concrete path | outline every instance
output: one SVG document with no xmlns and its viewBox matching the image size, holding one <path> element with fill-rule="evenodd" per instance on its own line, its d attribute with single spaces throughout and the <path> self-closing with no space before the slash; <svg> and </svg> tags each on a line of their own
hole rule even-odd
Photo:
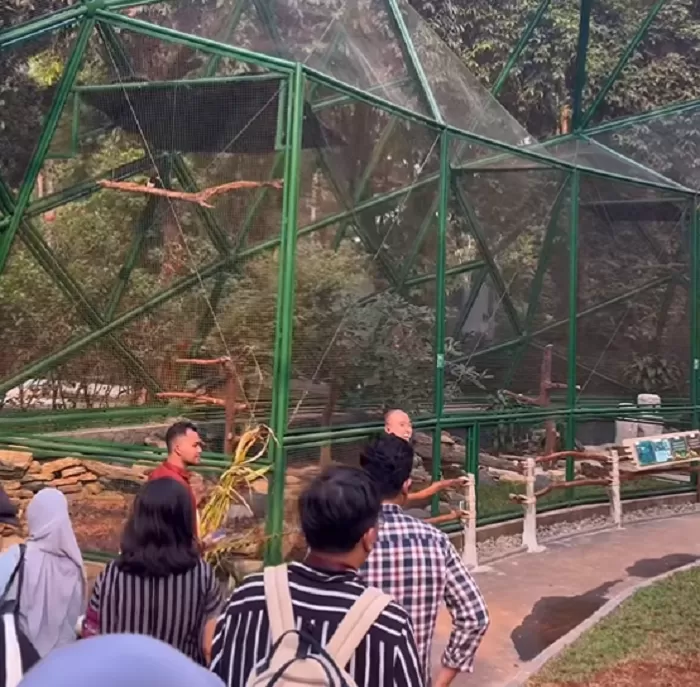
<svg viewBox="0 0 700 687">
<path fill-rule="evenodd" d="M 700 559 L 700 513 L 651 522 L 631 524 L 622 530 L 585 535 L 552 544 L 541 554 L 523 554 L 494 564 L 492 572 L 478 574 L 476 578 L 487 601 L 491 617 L 491 626 L 478 653 L 474 675 L 457 678 L 453 687 L 501 687 L 514 677 L 525 664 L 604 605 L 607 600 L 642 579 L 650 578 Z M 440 655 L 450 633 L 450 616 L 445 610 L 440 616 L 434 644 L 434 665 L 439 665 Z"/>
</svg>

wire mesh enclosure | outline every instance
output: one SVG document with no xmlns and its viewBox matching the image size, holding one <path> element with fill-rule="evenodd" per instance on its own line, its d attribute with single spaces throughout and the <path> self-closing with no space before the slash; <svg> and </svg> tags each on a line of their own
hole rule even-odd
<svg viewBox="0 0 700 687">
<path fill-rule="evenodd" d="M 662 396 L 655 416 L 681 427 L 698 427 L 698 132 L 699 88 L 689 76 L 698 19 L 684 2 L 636 2 L 612 11 L 608 0 L 491 3 L 480 10 L 454 9 L 469 30 L 459 57 L 443 39 L 456 43 L 432 5 L 420 13 L 403 0 L 281 0 L 38 2 L 23 13 L 0 9 L 0 238 L 0 442 L 55 455 L 64 440 L 41 432 L 161 421 L 185 413 L 216 426 L 231 409 L 185 402 L 216 398 L 225 382 L 209 368 L 190 361 L 230 358 L 234 367 L 234 424 L 265 423 L 274 431 L 268 534 L 283 530 L 283 477 L 288 463 L 355 459 L 361 440 L 381 427 L 383 410 L 401 406 L 429 441 L 433 479 L 444 473 L 446 445 L 460 447 L 451 463 L 478 474 L 480 452 L 519 454 L 534 447 L 547 422 L 556 426 L 561 447 L 605 442 L 616 418 L 647 412 L 635 404 L 641 392 Z M 480 484 L 480 514 L 485 518 L 509 517 L 515 510 L 501 487 Z M 649 93 L 638 85 L 666 58 L 669 86 Z M 496 33 L 504 59 L 487 62 L 470 48 Z M 690 50 L 668 58 L 655 40 L 675 30 Z M 528 21 L 517 34 L 499 20 L 523 11 Z M 669 484 L 652 479 L 649 489 L 666 490 Z M 212 459 L 226 447 L 214 441 Z"/>
</svg>

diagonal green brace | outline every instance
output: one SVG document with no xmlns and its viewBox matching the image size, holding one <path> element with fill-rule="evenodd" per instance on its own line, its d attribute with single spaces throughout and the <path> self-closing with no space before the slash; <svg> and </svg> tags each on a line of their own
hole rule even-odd
<svg viewBox="0 0 700 687">
<path fill-rule="evenodd" d="M 23 220 L 18 229 L 20 236 L 36 260 L 51 277 L 61 290 L 74 305 L 85 322 L 94 330 L 104 326 L 105 322 L 100 317 L 78 285 L 55 257 L 49 246 L 45 242 L 38 231 L 34 229 L 29 221 Z M 116 356 L 121 359 L 125 366 L 143 382 L 149 390 L 156 392 L 160 390 L 160 385 L 147 371 L 138 360 L 115 336 L 110 334 L 107 339 Z M 4 183 L 0 181 L 0 207 L 5 207 L 6 211 L 14 210 L 12 199 Z"/>
<path fill-rule="evenodd" d="M 86 49 L 95 24 L 94 19 L 88 17 L 81 26 L 72 51 L 67 63 L 53 99 L 51 109 L 43 126 L 32 160 L 23 180 L 15 205 L 12 219 L 9 225 L 0 235 L 0 274 L 4 270 L 14 238 L 29 202 L 37 179 L 40 173 L 63 110 L 80 67 Z"/>
<path fill-rule="evenodd" d="M 201 267 L 199 272 L 182 278 L 166 289 L 154 295 L 146 302 L 120 315 L 102 327 L 89 333 L 46 358 L 23 369 L 11 377 L 0 382 L 0 395 L 22 382 L 66 360 L 99 339 L 121 328 L 158 307 L 185 293 L 201 286 L 201 282 L 232 268 L 231 257 Z M 438 175 L 436 174 L 413 184 L 381 195 L 364 202 L 352 210 L 334 214 L 298 229 L 298 237 L 313 233 L 342 221 L 354 213 L 380 206 L 389 201 L 404 196 L 413 190 L 434 182 Z M 246 260 L 279 246 L 281 239 L 277 237 L 263 242 L 240 252 L 236 257 L 240 260 Z"/>
<path fill-rule="evenodd" d="M 550 6 L 551 0 L 541 0 L 540 4 L 534 15 L 521 35 L 518 42 L 513 50 L 491 89 L 491 93 L 494 97 L 498 96 L 513 68 L 517 62 L 537 27 Z"/>
<path fill-rule="evenodd" d="M 507 315 L 513 327 L 518 335 L 522 335 L 523 329 L 516 309 L 511 299 L 504 281 L 490 251 L 479 222 L 470 204 L 463 193 L 458 183 L 454 180 L 453 187 L 456 198 L 468 221 L 482 257 L 488 266 L 491 277 L 502 301 Z"/>
<path fill-rule="evenodd" d="M 631 57 L 635 50 L 643 39 L 654 20 L 666 3 L 667 0 L 657 0 L 647 14 L 641 25 L 626 47 L 622 55 L 613 69 L 592 103 L 582 118 L 577 129 L 585 129 L 595 114 Z"/>
</svg>

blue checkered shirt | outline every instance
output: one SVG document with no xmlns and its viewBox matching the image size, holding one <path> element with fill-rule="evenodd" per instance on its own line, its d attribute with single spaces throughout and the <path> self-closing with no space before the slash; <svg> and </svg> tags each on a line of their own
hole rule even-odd
<svg viewBox="0 0 700 687">
<path fill-rule="evenodd" d="M 475 654 L 489 623 L 485 602 L 474 581 L 448 537 L 436 528 L 405 513 L 401 507 L 391 504 L 383 504 L 382 509 L 378 540 L 361 572 L 368 585 L 377 587 L 389 594 L 407 611 L 412 621 L 417 645 L 425 676 L 425 685 L 431 685 L 431 647 L 440 603 L 444 601 L 452 617 L 452 632 L 442 660 L 444 666 L 465 672 L 472 672 Z"/>
</svg>

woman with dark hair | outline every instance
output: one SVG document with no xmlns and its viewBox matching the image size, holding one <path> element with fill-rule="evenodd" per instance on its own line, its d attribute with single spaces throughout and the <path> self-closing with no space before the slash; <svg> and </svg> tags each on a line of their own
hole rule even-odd
<svg viewBox="0 0 700 687">
<path fill-rule="evenodd" d="M 120 556 L 108 565 L 95 582 L 84 624 L 83 637 L 99 634 L 130 633 L 149 635 L 168 643 L 203 666 L 208 663 L 216 616 L 222 601 L 221 589 L 211 566 L 202 560 L 195 535 L 192 499 L 186 488 L 174 479 L 160 479 L 146 483 L 136 498 L 128 521 L 123 532 Z"/>
</svg>

